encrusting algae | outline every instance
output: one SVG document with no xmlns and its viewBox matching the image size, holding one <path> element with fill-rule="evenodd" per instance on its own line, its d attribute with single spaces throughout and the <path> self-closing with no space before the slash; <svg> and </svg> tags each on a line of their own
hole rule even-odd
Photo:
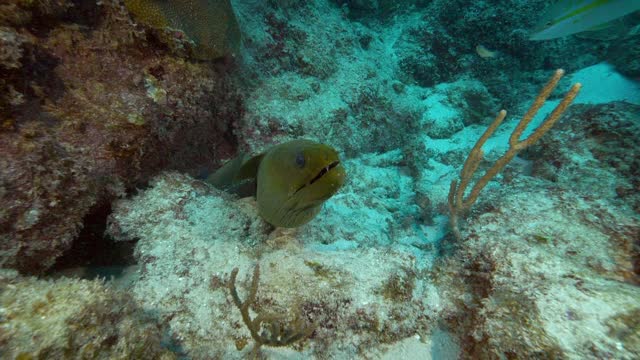
<svg viewBox="0 0 640 360">
<path fill-rule="evenodd" d="M 14 270 L 0 269 L 0 358 L 5 359 L 17 359 L 21 360 L 42 359 L 147 359 L 175 360 L 177 356 L 163 345 L 163 327 L 140 308 L 128 293 L 106 285 L 101 279 L 92 281 L 64 278 L 54 281 L 21 276 Z"/>
<path fill-rule="evenodd" d="M 234 136 L 225 136 L 220 129 L 226 129 L 239 120 L 242 94 L 229 90 L 230 84 L 226 74 L 207 62 L 189 61 L 195 47 L 175 39 L 163 45 L 161 37 L 170 33 L 136 23 L 121 1 L 41 1 L 1 0 L 0 5 L 0 154 L 0 239 L 0 266 L 17 269 L 26 274 L 40 274 L 50 269 L 78 238 L 93 211 L 101 212 L 123 189 L 145 181 L 162 169 L 172 168 L 194 173 L 217 162 L 220 155 L 235 152 Z M 176 52 L 170 47 L 184 44 L 189 53 Z"/>
<path fill-rule="evenodd" d="M 240 43 L 240 30 L 236 18 L 229 0 L 172 0 L 168 1 L 146 0 L 124 0 L 125 5 L 137 20 L 149 26 L 160 29 L 172 28 L 184 32 L 195 44 L 192 55 L 199 60 L 211 60 L 229 55 L 235 55 L 238 51 Z"/>
</svg>

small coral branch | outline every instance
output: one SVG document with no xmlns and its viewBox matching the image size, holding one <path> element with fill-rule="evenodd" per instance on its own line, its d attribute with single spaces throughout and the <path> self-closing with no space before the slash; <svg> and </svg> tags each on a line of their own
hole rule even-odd
<svg viewBox="0 0 640 360">
<path fill-rule="evenodd" d="M 288 320 L 286 316 L 280 315 L 271 315 L 259 314 L 252 320 L 249 312 L 251 305 L 255 303 L 259 283 L 260 269 L 259 265 L 255 265 L 254 271 L 250 289 L 247 298 L 244 302 L 240 299 L 235 285 L 238 272 L 238 267 L 232 270 L 228 284 L 229 290 L 235 304 L 241 312 L 242 318 L 256 344 L 252 352 L 254 358 L 258 356 L 261 346 L 267 346 L 278 347 L 287 346 L 307 338 L 313 333 L 315 327 L 306 323 L 300 316 L 296 316 L 294 320 Z"/>
<path fill-rule="evenodd" d="M 464 194 L 484 155 L 482 148 L 487 139 L 491 136 L 506 117 L 506 110 L 501 110 L 473 147 L 464 164 L 460 176 L 460 183 L 455 180 L 451 182 L 448 198 L 450 217 L 450 225 L 455 238 L 461 241 L 462 237 L 458 225 L 458 218 L 470 209 L 477 199 L 481 191 L 493 177 L 497 175 L 520 151 L 536 143 L 559 119 L 578 94 L 582 85 L 578 83 L 574 84 L 562 100 L 543 122 L 528 138 L 520 140 L 522 134 L 553 91 L 564 74 L 564 70 L 558 69 L 538 95 L 532 105 L 517 125 L 509 139 L 509 148 L 503 156 L 499 158 L 473 186 L 465 199 Z"/>
</svg>

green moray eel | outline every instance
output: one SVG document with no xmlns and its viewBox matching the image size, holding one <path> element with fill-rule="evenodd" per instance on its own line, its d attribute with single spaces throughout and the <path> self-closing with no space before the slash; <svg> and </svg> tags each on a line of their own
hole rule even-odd
<svg viewBox="0 0 640 360">
<path fill-rule="evenodd" d="M 246 189 L 247 184 L 255 190 L 258 211 L 260 216 L 269 223 L 278 227 L 293 228 L 307 223 L 317 215 L 325 201 L 335 194 L 343 184 L 345 179 L 345 171 L 340 162 L 338 154 L 333 148 L 327 145 L 301 139 L 277 145 L 260 154 L 253 156 L 241 155 L 225 164 L 217 171 L 207 178 L 207 182 L 222 190 L 247 194 Z"/>
</svg>

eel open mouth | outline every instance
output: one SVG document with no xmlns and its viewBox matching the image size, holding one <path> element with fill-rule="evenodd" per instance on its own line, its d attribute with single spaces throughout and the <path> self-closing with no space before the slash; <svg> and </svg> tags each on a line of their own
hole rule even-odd
<svg viewBox="0 0 640 360">
<path fill-rule="evenodd" d="M 305 187 L 312 184 L 318 180 L 326 174 L 332 169 L 339 165 L 340 163 L 341 162 L 336 160 L 331 163 L 327 166 L 321 169 L 317 175 L 308 183 L 307 184 L 303 184 L 300 188 L 297 189 L 295 193 L 296 193 L 301 190 Z"/>
<path fill-rule="evenodd" d="M 314 182 L 318 180 L 332 169 L 338 165 L 339 165 L 340 162 L 339 161 L 335 161 L 330 164 L 322 169 L 309 183 L 309 185 L 313 184 Z"/>
</svg>

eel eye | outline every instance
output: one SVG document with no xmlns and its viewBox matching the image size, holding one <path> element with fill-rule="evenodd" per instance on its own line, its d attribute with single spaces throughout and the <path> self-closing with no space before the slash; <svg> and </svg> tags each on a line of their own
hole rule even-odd
<svg viewBox="0 0 640 360">
<path fill-rule="evenodd" d="M 299 168 L 303 168 L 305 165 L 305 158 L 303 153 L 301 152 L 297 152 L 295 160 L 296 164 Z"/>
</svg>

